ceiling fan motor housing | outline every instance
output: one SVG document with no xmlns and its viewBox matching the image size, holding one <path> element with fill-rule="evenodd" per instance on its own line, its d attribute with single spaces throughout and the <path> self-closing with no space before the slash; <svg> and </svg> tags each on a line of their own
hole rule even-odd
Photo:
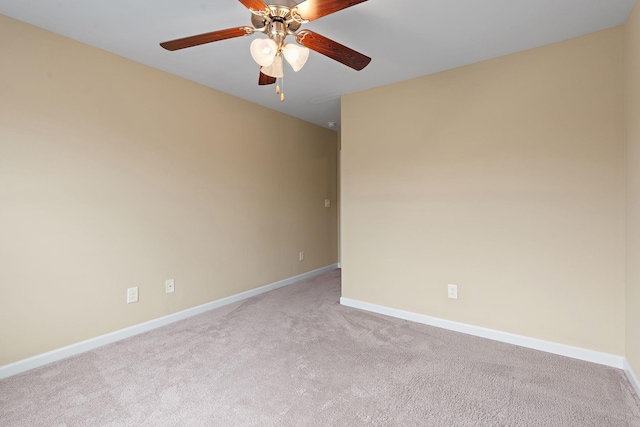
<svg viewBox="0 0 640 427">
<path fill-rule="evenodd" d="M 266 10 L 258 11 L 252 11 L 251 21 L 256 31 L 262 32 L 266 34 L 277 43 L 280 49 L 287 35 L 295 35 L 302 24 L 294 18 L 289 7 L 277 5 L 270 5 Z"/>
</svg>

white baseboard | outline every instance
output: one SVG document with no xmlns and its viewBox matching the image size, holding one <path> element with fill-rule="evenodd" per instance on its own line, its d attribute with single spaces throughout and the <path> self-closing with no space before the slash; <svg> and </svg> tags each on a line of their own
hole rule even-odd
<svg viewBox="0 0 640 427">
<path fill-rule="evenodd" d="M 0 380 L 38 367 L 76 355 L 161 327 L 217 308 L 253 297 L 309 278 L 315 277 L 338 268 L 338 263 L 328 266 L 234 295 L 155 319 L 67 346 L 6 365 L 0 367 Z"/>
<path fill-rule="evenodd" d="M 624 370 L 627 377 L 638 396 L 640 397 L 640 382 L 634 372 L 627 360 L 625 358 L 624 363 Z"/>
<path fill-rule="evenodd" d="M 463 333 L 502 342 L 586 361 L 621 369 L 624 369 L 624 357 L 596 351 L 514 334 L 477 326 L 452 321 L 382 306 L 342 297 L 340 303 L 346 306 L 428 325 Z"/>
</svg>

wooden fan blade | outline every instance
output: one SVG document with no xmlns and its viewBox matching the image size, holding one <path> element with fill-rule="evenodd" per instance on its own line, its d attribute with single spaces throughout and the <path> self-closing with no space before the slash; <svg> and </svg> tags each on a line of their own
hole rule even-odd
<svg viewBox="0 0 640 427">
<path fill-rule="evenodd" d="M 266 4 L 263 0 L 239 0 L 247 9 L 258 11 L 267 9 L 268 6 Z"/>
<path fill-rule="evenodd" d="M 360 53 L 321 35 L 307 30 L 303 30 L 298 33 L 297 42 L 302 45 L 354 69 L 359 71 L 366 67 L 372 59 Z"/>
<path fill-rule="evenodd" d="M 276 83 L 276 78 L 274 77 L 269 76 L 265 74 L 260 71 L 259 79 L 258 84 L 261 85 L 270 85 Z"/>
<path fill-rule="evenodd" d="M 252 34 L 254 30 L 252 27 L 248 27 L 236 27 L 187 37 L 160 43 L 160 46 L 168 50 L 173 51 L 200 45 L 232 38 L 244 36 Z"/>
<path fill-rule="evenodd" d="M 368 0 L 306 0 L 295 7 L 294 9 L 303 19 L 311 21 L 333 13 L 361 3 Z"/>
</svg>

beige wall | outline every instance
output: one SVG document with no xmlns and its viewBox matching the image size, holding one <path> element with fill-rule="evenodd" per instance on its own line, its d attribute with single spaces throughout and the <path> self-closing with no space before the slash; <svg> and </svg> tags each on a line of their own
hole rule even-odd
<svg viewBox="0 0 640 427">
<path fill-rule="evenodd" d="M 618 27 L 568 41 L 397 84 L 344 96 L 342 107 L 341 193 L 343 297 L 623 356 L 625 348 L 625 223 L 623 27 Z M 446 299 L 448 282 L 459 285 L 459 300 Z"/>
<path fill-rule="evenodd" d="M 636 4 L 635 8 L 626 25 L 626 42 L 627 108 L 626 112 L 627 150 L 627 247 L 626 332 L 626 356 L 637 376 L 640 374 L 640 4 Z"/>
<path fill-rule="evenodd" d="M 27 25 L 0 15 L 0 97 L 0 361 L 1 365 L 335 263 L 337 259 L 337 208 L 324 209 L 324 198 L 336 199 L 337 137 L 336 133 Z M 126 305 L 126 287 L 140 288 L 140 303 Z M 164 280 L 176 278 L 176 294 L 164 294 Z M 271 129 L 276 122 L 282 131 L 263 134 L 262 129 Z M 306 260 L 298 262 L 298 250 L 305 250 Z"/>
</svg>

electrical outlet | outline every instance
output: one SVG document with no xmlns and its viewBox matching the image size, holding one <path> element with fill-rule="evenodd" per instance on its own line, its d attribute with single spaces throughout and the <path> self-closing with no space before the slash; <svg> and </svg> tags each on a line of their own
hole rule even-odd
<svg viewBox="0 0 640 427">
<path fill-rule="evenodd" d="M 453 284 L 448 284 L 448 298 L 454 299 L 458 299 L 458 289 L 457 285 Z"/>
<path fill-rule="evenodd" d="M 326 208 L 330 208 L 331 207 L 331 203 L 330 199 L 325 199 L 324 203 L 324 207 Z"/>
<path fill-rule="evenodd" d="M 173 279 L 169 279 L 165 281 L 165 289 L 166 293 L 173 293 L 175 290 L 175 280 Z"/>
<path fill-rule="evenodd" d="M 127 304 L 134 303 L 138 302 L 138 287 L 127 288 Z"/>
<path fill-rule="evenodd" d="M 304 251 L 300 251 L 299 254 L 299 261 L 303 261 L 304 259 Z"/>
</svg>

